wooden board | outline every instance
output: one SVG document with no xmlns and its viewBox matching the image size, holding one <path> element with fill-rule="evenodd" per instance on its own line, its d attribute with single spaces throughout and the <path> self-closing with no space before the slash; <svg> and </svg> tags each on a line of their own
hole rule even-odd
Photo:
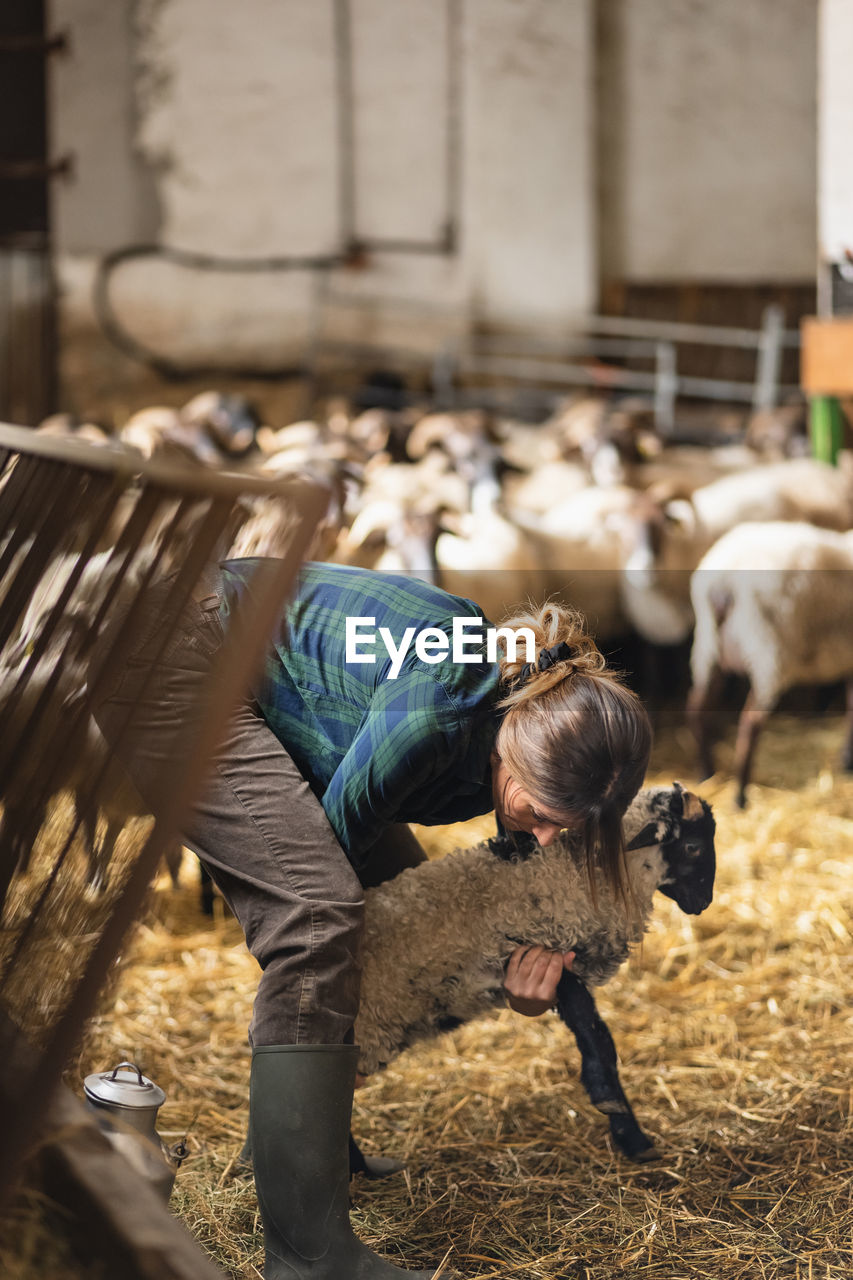
<svg viewBox="0 0 853 1280">
<path fill-rule="evenodd" d="M 801 326 L 802 340 L 801 363 L 801 385 L 804 391 L 811 395 L 853 395 L 853 317 L 824 318 L 804 317 Z"/>
</svg>

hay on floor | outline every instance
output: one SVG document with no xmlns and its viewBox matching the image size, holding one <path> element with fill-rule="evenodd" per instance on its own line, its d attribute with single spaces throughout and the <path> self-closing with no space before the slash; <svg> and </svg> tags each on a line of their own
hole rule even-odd
<svg viewBox="0 0 853 1280">
<path fill-rule="evenodd" d="M 853 1275 L 851 931 L 853 900 L 853 780 L 837 771 L 841 721 L 779 717 L 762 742 L 748 810 L 739 812 L 725 773 L 696 788 L 715 805 L 720 867 L 714 904 L 700 918 L 687 918 L 662 896 L 646 943 L 597 1000 L 619 1048 L 623 1084 L 643 1127 L 655 1139 L 663 1158 L 653 1166 L 635 1166 L 613 1151 L 605 1119 L 591 1107 L 578 1081 L 578 1051 L 555 1015 L 527 1020 L 507 1010 L 409 1051 L 356 1095 L 353 1128 L 365 1150 L 402 1156 L 407 1172 L 378 1183 L 353 1183 L 354 1221 L 361 1238 L 403 1266 L 447 1265 L 482 1280 L 608 1280 L 619 1274 L 667 1280 L 838 1280 Z M 186 1135 L 191 1154 L 178 1176 L 172 1206 L 230 1277 L 257 1280 L 264 1262 L 253 1185 L 233 1169 L 246 1130 L 249 1059 L 245 1038 L 257 974 L 236 925 L 220 908 L 212 924 L 199 914 L 194 860 L 186 855 L 183 888 L 176 893 L 163 878 L 69 1078 L 74 1083 L 125 1058 L 136 1060 L 168 1093 L 158 1127 L 168 1142 Z M 92 1274 L 63 1259 L 40 1260 L 39 1231 L 56 1251 L 62 1230 L 28 1190 L 0 1233 L 0 1272 L 26 1280 Z M 679 729 L 659 735 L 651 781 L 691 781 L 689 740 Z M 488 818 L 462 827 L 419 831 L 432 857 L 492 832 Z"/>
</svg>

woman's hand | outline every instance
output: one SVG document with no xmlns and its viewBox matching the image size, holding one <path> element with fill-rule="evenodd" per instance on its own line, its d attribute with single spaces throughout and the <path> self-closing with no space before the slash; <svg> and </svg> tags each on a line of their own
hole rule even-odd
<svg viewBox="0 0 853 1280">
<path fill-rule="evenodd" d="M 564 969 L 570 970 L 575 955 L 573 951 L 562 953 L 549 950 L 541 946 L 525 946 L 518 947 L 508 961 L 504 983 L 508 1003 L 512 1009 L 526 1016 L 538 1016 L 554 1006 L 560 978 Z"/>
</svg>

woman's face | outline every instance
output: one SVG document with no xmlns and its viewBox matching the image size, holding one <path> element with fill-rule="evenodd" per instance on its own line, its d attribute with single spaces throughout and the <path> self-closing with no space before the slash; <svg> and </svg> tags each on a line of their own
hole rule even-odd
<svg viewBox="0 0 853 1280">
<path fill-rule="evenodd" d="M 578 825 L 577 817 L 565 816 L 561 817 L 543 808 L 512 776 L 500 757 L 494 751 L 491 758 L 492 768 L 493 800 L 496 814 L 506 829 L 526 832 L 534 835 L 540 845 L 547 846 L 554 841 L 562 830 Z"/>
</svg>

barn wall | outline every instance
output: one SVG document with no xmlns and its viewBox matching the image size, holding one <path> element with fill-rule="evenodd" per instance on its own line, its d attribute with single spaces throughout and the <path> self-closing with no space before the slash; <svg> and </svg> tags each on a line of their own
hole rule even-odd
<svg viewBox="0 0 853 1280">
<path fill-rule="evenodd" d="M 599 280 L 625 288 L 713 282 L 728 287 L 810 280 L 814 275 L 816 3 L 811 0 L 444 0 L 351 0 L 356 113 L 351 123 L 356 200 L 351 210 L 340 204 L 334 0 L 110 0 L 53 0 L 54 25 L 69 27 L 73 52 L 54 66 L 53 112 L 55 143 L 76 153 L 77 179 L 55 191 L 68 379 L 102 375 L 105 389 L 131 372 L 105 344 L 92 356 L 91 274 L 98 255 L 126 244 L 153 241 L 212 254 L 250 257 L 336 252 L 348 230 L 360 237 L 436 241 L 451 210 L 458 213 L 458 246 L 453 256 L 374 252 L 360 269 L 223 275 L 149 261 L 123 267 L 112 283 L 116 311 L 135 337 L 181 362 L 222 357 L 276 364 L 300 357 L 316 333 L 427 349 L 473 324 L 516 324 L 555 329 L 599 302 Z M 448 14 L 460 16 L 459 191 L 449 190 L 446 154 Z"/>
<path fill-rule="evenodd" d="M 853 166 L 851 162 L 851 140 L 853 136 L 853 78 L 850 73 L 853 54 L 853 3 L 849 0 L 822 0 L 820 34 L 819 137 L 819 219 L 821 251 L 828 260 L 843 262 L 846 250 L 853 253 Z"/>
<path fill-rule="evenodd" d="M 339 199 L 339 139 L 336 106 L 334 5 L 328 0 L 256 0 L 238 6 L 224 0 L 115 0 L 108 24 L 94 24 L 95 0 L 58 0 L 57 13 L 80 35 L 56 85 L 56 109 L 64 140 L 78 153 L 78 182 L 57 194 L 67 308 L 86 314 L 92 252 L 148 238 L 218 256 L 314 255 L 339 251 L 348 224 Z M 593 305 L 596 276 L 593 226 L 591 0 L 467 0 L 456 7 L 461 17 L 459 251 L 453 256 L 376 253 L 361 271 L 337 270 L 325 282 L 335 295 L 367 299 L 363 310 L 317 300 L 319 280 L 316 272 L 227 276 L 148 262 L 123 268 L 113 288 L 117 311 L 138 338 L 181 359 L 216 354 L 226 342 L 232 355 L 284 359 L 303 348 L 321 314 L 324 330 L 340 336 L 431 345 L 470 320 L 556 323 Z M 356 202 L 352 228 L 359 237 L 434 242 L 442 236 L 454 193 L 447 188 L 447 79 L 448 5 L 431 0 L 351 0 L 356 112 L 353 125 Z M 425 303 L 425 314 L 414 316 L 403 301 Z"/>
<path fill-rule="evenodd" d="M 598 90 L 601 154 L 601 257 L 604 276 L 626 280 L 739 282 L 808 279 L 814 275 L 816 228 L 816 0 L 599 0 L 600 56 Z"/>
<path fill-rule="evenodd" d="M 74 154 L 74 178 L 54 188 L 55 241 L 61 251 L 77 255 L 102 252 L 118 245 L 156 239 L 159 220 L 157 179 L 135 147 L 134 140 L 138 121 L 135 86 L 133 5 L 130 0 L 49 0 L 52 31 L 68 31 L 69 52 L 50 61 L 52 154 Z"/>
</svg>

